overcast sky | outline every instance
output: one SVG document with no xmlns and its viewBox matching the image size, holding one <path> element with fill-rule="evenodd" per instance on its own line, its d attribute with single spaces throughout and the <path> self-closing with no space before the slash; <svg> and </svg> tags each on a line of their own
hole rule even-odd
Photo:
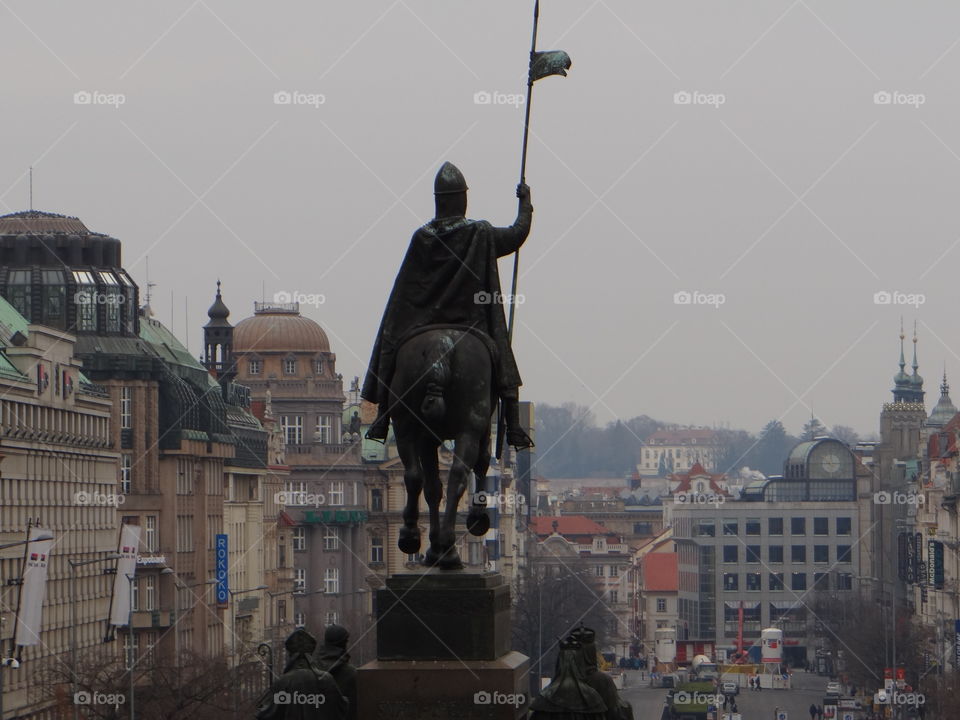
<svg viewBox="0 0 960 720">
<path fill-rule="evenodd" d="M 900 315 L 910 328 L 918 321 L 921 372 L 932 408 L 944 364 L 960 388 L 960 344 L 956 315 L 960 253 L 960 5 L 855 1 L 664 2 L 543 0 L 539 48 L 567 50 L 575 63 L 568 78 L 547 78 L 536 85 L 528 173 L 535 210 L 533 231 L 522 252 L 515 346 L 527 400 L 590 404 L 601 421 L 644 413 L 666 421 L 757 428 L 776 416 L 795 433 L 812 411 L 825 422 L 873 433 L 896 371 Z M 363 374 L 382 309 L 412 230 L 432 216 L 432 178 L 444 159 L 459 165 L 471 186 L 469 215 L 506 226 L 514 218 L 523 109 L 511 95 L 524 92 L 533 1 L 369 0 L 362 2 L 43 2 L 0 0 L 1 213 L 28 207 L 27 167 L 34 165 L 34 208 L 81 217 L 90 229 L 122 239 L 125 265 L 144 290 L 148 255 L 156 314 L 199 354 L 201 329 L 219 276 L 234 323 L 252 313 L 252 301 L 283 292 L 322 296 L 324 302 L 301 307 L 328 331 L 344 379 Z M 695 293 L 689 305 L 675 302 L 677 292 Z M 508 283 L 512 260 L 503 259 L 500 273 Z"/>
</svg>

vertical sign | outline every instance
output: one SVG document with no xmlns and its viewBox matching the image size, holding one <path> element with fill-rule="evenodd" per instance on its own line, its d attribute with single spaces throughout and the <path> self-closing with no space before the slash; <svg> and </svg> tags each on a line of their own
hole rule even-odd
<svg viewBox="0 0 960 720">
<path fill-rule="evenodd" d="M 216 537 L 216 591 L 216 599 L 219 604 L 227 604 L 229 597 L 228 574 L 229 565 L 228 558 L 228 538 L 227 534 L 217 534 Z"/>
<path fill-rule="evenodd" d="M 912 538 L 906 534 L 900 534 L 898 538 L 901 544 L 906 550 L 906 566 L 905 581 L 909 584 L 913 584 L 917 581 L 916 570 L 917 564 L 915 550 L 915 544 L 911 542 Z"/>
<path fill-rule="evenodd" d="M 931 540 L 928 541 L 927 574 L 927 580 L 928 584 L 938 589 L 942 589 L 944 582 L 944 547 L 942 542 Z"/>
<path fill-rule="evenodd" d="M 955 619 L 955 661 L 954 663 L 955 669 L 960 669 L 960 619 Z"/>
<path fill-rule="evenodd" d="M 128 577 L 134 576 L 136 571 L 136 559 L 138 554 L 141 532 L 140 525 L 122 524 L 118 549 L 119 558 L 117 561 L 111 605 L 110 618 L 110 624 L 114 626 L 125 626 L 129 623 L 131 608 L 131 582 Z"/>
<path fill-rule="evenodd" d="M 40 534 L 53 535 L 49 530 L 34 527 L 30 529 L 30 541 L 26 547 L 26 555 L 22 575 L 20 597 L 15 629 L 15 646 L 31 646 L 39 644 L 40 640 L 41 623 L 50 550 L 54 540 L 32 540 Z"/>
</svg>

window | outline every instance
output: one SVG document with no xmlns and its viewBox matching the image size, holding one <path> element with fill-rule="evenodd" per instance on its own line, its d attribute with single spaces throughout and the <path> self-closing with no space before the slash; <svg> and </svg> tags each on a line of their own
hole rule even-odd
<svg viewBox="0 0 960 720">
<path fill-rule="evenodd" d="M 294 590 L 298 592 L 306 592 L 306 571 L 302 568 L 294 568 Z"/>
<path fill-rule="evenodd" d="M 286 624 L 286 608 L 287 604 L 285 600 L 279 600 L 277 604 L 277 612 L 278 624 L 281 625 Z"/>
<path fill-rule="evenodd" d="M 371 489 L 371 512 L 381 512 L 384 510 L 383 501 L 383 492 L 380 488 Z"/>
<path fill-rule="evenodd" d="M 294 527 L 292 533 L 292 542 L 294 551 L 302 551 L 306 549 L 306 527 Z"/>
<path fill-rule="evenodd" d="M 791 574 L 791 590 L 806 590 L 807 584 L 806 573 L 802 572 L 795 572 Z"/>
<path fill-rule="evenodd" d="M 852 585 L 853 575 L 850 573 L 839 573 L 837 576 L 837 590 L 844 591 L 852 590 Z"/>
<path fill-rule="evenodd" d="M 330 416 L 322 415 L 317 417 L 316 434 L 316 440 L 324 444 L 330 444 L 332 441 L 332 419 Z"/>
<path fill-rule="evenodd" d="M 323 375 L 323 369 L 324 365 L 323 360 L 320 356 L 314 359 L 314 371 L 315 375 Z"/>
<path fill-rule="evenodd" d="M 619 570 L 617 566 L 613 565 L 609 566 L 609 577 L 614 578 L 619 576 Z"/>
<path fill-rule="evenodd" d="M 723 548 L 723 563 L 734 563 L 738 562 L 738 545 L 725 545 Z"/>
<path fill-rule="evenodd" d="M 145 523 L 143 544 L 148 552 L 157 552 L 159 545 L 157 537 L 157 517 L 154 515 L 145 516 Z"/>
<path fill-rule="evenodd" d="M 699 519 L 696 529 L 696 535 L 701 536 L 715 537 L 715 523 L 713 519 Z"/>
<path fill-rule="evenodd" d="M 760 563 L 761 559 L 760 555 L 761 549 L 759 545 L 748 545 L 746 548 L 746 563 Z"/>
<path fill-rule="evenodd" d="M 135 578 L 129 581 L 131 585 L 130 591 L 131 593 L 131 610 L 135 612 L 140 610 L 140 578 Z"/>
<path fill-rule="evenodd" d="M 738 520 L 723 520 L 723 535 L 730 535 L 734 536 L 738 535 Z"/>
<path fill-rule="evenodd" d="M 65 289 L 63 276 L 60 270 L 41 270 L 42 291 L 42 308 L 45 324 L 63 328 L 63 324 Z"/>
<path fill-rule="evenodd" d="M 132 429 L 132 388 L 125 386 L 120 388 L 120 425 L 121 429 Z"/>
<path fill-rule="evenodd" d="M 370 547 L 370 560 L 371 564 L 383 563 L 384 551 L 383 538 L 379 536 L 371 536 Z"/>
<path fill-rule="evenodd" d="M 758 572 L 752 572 L 750 573 L 746 573 L 746 589 L 749 591 L 761 591 L 761 574 Z"/>
<path fill-rule="evenodd" d="M 726 591 L 737 591 L 739 588 L 739 573 L 724 573 L 723 578 L 724 587 L 722 588 Z"/>
<path fill-rule="evenodd" d="M 618 603 L 618 590 L 612 588 L 609 592 L 609 601 L 612 605 Z"/>
<path fill-rule="evenodd" d="M 749 536 L 759 536 L 761 533 L 761 522 L 759 518 L 747 518 L 745 521 L 745 534 Z"/>
<path fill-rule="evenodd" d="M 324 592 L 328 594 L 336 594 L 340 592 L 340 579 L 339 568 L 328 568 L 325 570 L 324 583 Z"/>
<path fill-rule="evenodd" d="M 104 293 L 98 297 L 105 309 L 105 331 L 110 332 L 119 332 L 121 328 L 121 308 L 124 301 L 121 294 L 120 285 L 112 273 L 98 271 L 97 274 L 101 282 L 105 287 Z"/>
<path fill-rule="evenodd" d="M 294 623 L 297 628 L 303 628 L 305 625 L 305 614 L 302 612 L 296 612 L 294 618 L 295 616 L 295 623 Z"/>
<path fill-rule="evenodd" d="M 120 458 L 120 490 L 121 494 L 129 494 L 131 490 L 132 456 L 129 454 L 122 454 Z"/>
<path fill-rule="evenodd" d="M 333 611 L 325 613 L 325 626 L 333 625 L 338 624 L 339 617 L 337 612 Z"/>
<path fill-rule="evenodd" d="M 31 270 L 12 270 L 9 274 L 7 292 L 6 298 L 23 317 L 29 321 L 32 321 L 31 284 Z"/>
<path fill-rule="evenodd" d="M 837 545 L 836 551 L 837 553 L 837 563 L 851 563 L 851 545 Z"/>
<path fill-rule="evenodd" d="M 340 535 L 339 528 L 334 526 L 328 526 L 325 528 L 324 543 L 324 550 L 338 550 L 340 546 Z"/>
<path fill-rule="evenodd" d="M 792 517 L 791 520 L 791 535 L 804 535 L 806 531 L 805 530 L 805 518 L 801 517 Z"/>
<path fill-rule="evenodd" d="M 768 549 L 768 561 L 771 563 L 783 563 L 784 559 L 784 549 L 782 545 L 771 545 Z"/>
<path fill-rule="evenodd" d="M 829 535 L 829 518 L 825 517 L 814 517 L 814 535 Z"/>
<path fill-rule="evenodd" d="M 826 591 L 830 589 L 829 577 L 828 573 L 818 572 L 814 574 L 814 587 L 820 590 Z"/>
<path fill-rule="evenodd" d="M 602 565 L 599 565 L 595 566 L 595 573 L 596 577 L 604 577 L 605 573 L 604 566 Z"/>
<path fill-rule="evenodd" d="M 74 298 L 77 310 L 77 329 L 84 331 L 97 331 L 97 292 L 93 276 L 90 272 L 75 270 L 73 274 L 77 288 Z"/>
<path fill-rule="evenodd" d="M 769 589 L 772 591 L 780 591 L 784 590 L 784 577 L 783 573 L 769 573 Z"/>
<path fill-rule="evenodd" d="M 825 545 L 814 545 L 814 563 L 829 563 L 829 546 Z"/>
<path fill-rule="evenodd" d="M 633 524 L 633 534 L 638 535 L 650 535 L 654 534 L 652 522 L 638 522 Z"/>
<path fill-rule="evenodd" d="M 156 579 L 154 575 L 149 575 L 144 578 L 145 581 L 144 586 L 145 595 L 144 604 L 144 610 L 151 611 L 156 609 Z"/>
<path fill-rule="evenodd" d="M 193 516 L 185 515 L 178 515 L 176 520 L 177 528 L 177 552 L 188 552 L 193 550 Z"/>
<path fill-rule="evenodd" d="M 287 560 L 286 545 L 282 541 L 282 537 L 280 541 L 277 546 L 278 552 L 278 568 L 287 568 Z"/>
<path fill-rule="evenodd" d="M 667 602 L 666 598 L 656 598 L 656 612 L 663 613 L 667 612 Z"/>
<path fill-rule="evenodd" d="M 791 548 L 791 562 L 796 563 L 806 563 L 806 546 L 800 545 L 793 545 Z"/>
<path fill-rule="evenodd" d="M 838 517 L 836 520 L 836 534 L 842 536 L 849 536 L 851 533 L 851 517 Z"/>
<path fill-rule="evenodd" d="M 261 373 L 262 365 L 262 361 L 259 359 L 250 359 L 248 365 L 248 370 L 250 375 L 258 375 Z"/>
<path fill-rule="evenodd" d="M 297 371 L 297 365 L 296 358 L 292 357 L 286 357 L 283 361 L 283 370 L 284 374 L 289 375 L 295 375 Z"/>
<path fill-rule="evenodd" d="M 783 535 L 784 525 L 783 518 L 768 518 L 768 534 L 772 536 L 779 536 Z"/>
<path fill-rule="evenodd" d="M 329 504 L 333 506 L 340 506 L 344 504 L 344 485 L 343 481 L 335 481 L 330 483 Z"/>
<path fill-rule="evenodd" d="M 285 415 L 281 417 L 281 426 L 284 436 L 286 445 L 298 445 L 302 444 L 303 436 L 303 417 L 300 415 Z"/>
</svg>

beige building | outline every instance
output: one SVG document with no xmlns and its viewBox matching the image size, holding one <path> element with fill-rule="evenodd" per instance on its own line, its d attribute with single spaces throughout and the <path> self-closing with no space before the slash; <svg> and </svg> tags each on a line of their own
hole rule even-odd
<svg viewBox="0 0 960 720">
<path fill-rule="evenodd" d="M 641 446 L 641 454 L 637 469 L 641 477 L 665 477 L 671 473 L 686 472 L 697 463 L 709 470 L 716 469 L 722 450 L 717 432 L 711 429 L 691 427 L 673 427 L 659 430 L 650 435 Z"/>
</svg>

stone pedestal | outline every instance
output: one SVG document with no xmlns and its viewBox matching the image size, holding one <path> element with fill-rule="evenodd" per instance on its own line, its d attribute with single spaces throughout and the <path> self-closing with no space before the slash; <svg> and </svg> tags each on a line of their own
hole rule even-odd
<svg viewBox="0 0 960 720">
<path fill-rule="evenodd" d="M 434 569 L 418 573 L 397 574 L 387 579 L 385 588 L 377 591 L 376 602 L 378 659 L 361 667 L 358 672 L 359 716 L 365 720 L 441 720 L 515 720 L 526 716 L 529 658 L 510 650 L 510 589 L 499 573 L 442 572 Z"/>
</svg>

